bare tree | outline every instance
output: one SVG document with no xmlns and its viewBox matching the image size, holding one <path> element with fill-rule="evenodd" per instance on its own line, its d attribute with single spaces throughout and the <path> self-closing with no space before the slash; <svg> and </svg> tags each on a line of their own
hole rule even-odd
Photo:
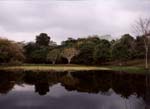
<svg viewBox="0 0 150 109">
<path fill-rule="evenodd" d="M 150 18 L 139 18 L 139 20 L 135 23 L 134 28 L 135 32 L 139 35 L 138 36 L 144 37 L 143 38 L 145 49 L 145 67 L 147 70 L 148 66 L 148 54 L 149 50 L 150 36 Z"/>
</svg>

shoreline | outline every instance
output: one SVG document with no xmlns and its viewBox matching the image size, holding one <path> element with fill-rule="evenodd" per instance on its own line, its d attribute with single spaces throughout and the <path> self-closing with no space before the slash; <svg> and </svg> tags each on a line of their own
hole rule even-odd
<svg viewBox="0 0 150 109">
<path fill-rule="evenodd" d="M 1 65 L 0 70 L 11 71 L 19 70 L 28 71 L 87 71 L 96 70 L 103 71 L 101 70 L 117 71 L 131 73 L 137 73 L 141 74 L 145 73 L 150 72 L 150 70 L 146 70 L 144 67 L 128 66 L 91 66 L 75 65 L 33 65 L 27 64 L 29 65 L 13 66 L 2 66 Z"/>
</svg>

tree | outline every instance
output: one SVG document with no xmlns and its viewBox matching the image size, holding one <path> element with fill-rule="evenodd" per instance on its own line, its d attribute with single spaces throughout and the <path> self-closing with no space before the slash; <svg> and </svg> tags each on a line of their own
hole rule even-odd
<svg viewBox="0 0 150 109">
<path fill-rule="evenodd" d="M 110 49 L 111 43 L 110 45 L 109 41 L 102 39 L 104 40 L 100 40 L 102 41 L 95 47 L 93 57 L 95 62 L 100 62 L 98 61 L 103 62 L 104 62 L 108 60 L 109 60 L 110 56 Z"/>
<path fill-rule="evenodd" d="M 24 49 L 25 52 L 24 53 L 26 58 L 26 62 L 28 62 L 32 63 L 33 62 L 33 58 L 32 54 L 36 49 L 37 51 L 37 47 L 36 43 L 32 42 L 28 42 L 30 43 L 25 44 Z"/>
<path fill-rule="evenodd" d="M 145 49 L 144 44 L 143 37 L 141 37 L 137 36 L 135 42 L 135 53 L 136 51 L 135 55 L 137 55 L 135 57 L 139 59 L 144 59 L 145 57 L 145 50 L 144 52 Z"/>
<path fill-rule="evenodd" d="M 119 60 L 120 61 L 120 65 L 122 65 L 122 61 L 126 61 L 133 58 L 134 57 L 135 49 L 135 42 L 133 37 L 128 34 L 123 35 L 120 39 L 121 40 L 116 41 L 112 46 L 112 58 L 115 60 Z"/>
<path fill-rule="evenodd" d="M 145 50 L 145 67 L 147 70 L 148 66 L 148 58 L 149 46 L 150 40 L 149 42 L 150 38 L 149 40 L 150 36 L 150 18 L 141 18 L 135 23 L 134 28 L 135 31 L 138 35 L 139 36 L 143 37 L 144 44 Z"/>
<path fill-rule="evenodd" d="M 133 48 L 135 44 L 134 39 L 130 34 L 124 34 L 120 39 L 122 44 L 124 44 L 129 47 Z"/>
<path fill-rule="evenodd" d="M 74 47 L 76 44 L 76 40 L 70 37 L 65 41 L 62 41 L 61 46 L 66 47 Z"/>
<path fill-rule="evenodd" d="M 100 40 L 98 35 L 92 35 L 94 36 L 89 36 L 86 40 L 86 42 L 92 43 L 91 42 L 95 44 L 97 44 L 101 41 Z"/>
<path fill-rule="evenodd" d="M 52 62 L 54 65 L 56 62 L 56 61 L 60 56 L 60 50 L 58 49 L 52 49 L 54 50 L 49 51 L 47 56 L 47 60 Z"/>
<path fill-rule="evenodd" d="M 79 64 L 93 64 L 94 58 L 93 60 L 93 55 L 95 46 L 97 46 L 100 42 L 100 40 L 98 36 L 96 35 L 92 36 L 87 37 L 89 38 L 78 38 L 76 42 L 76 48 L 78 48 L 80 52 L 77 56 L 74 57 L 76 58 L 73 58 L 73 62 Z"/>
<path fill-rule="evenodd" d="M 84 42 L 79 46 L 79 50 L 80 52 L 75 58 L 75 63 L 80 64 L 93 64 L 93 56 L 94 48 L 96 45 L 94 43 L 90 42 Z"/>
<path fill-rule="evenodd" d="M 32 51 L 30 55 L 32 57 L 30 57 L 32 60 L 32 64 L 33 62 L 36 63 L 46 63 L 47 61 L 47 56 L 49 49 L 48 47 L 40 47 L 36 49 L 37 50 Z"/>
<path fill-rule="evenodd" d="M 36 44 L 40 46 L 48 46 L 50 42 L 50 37 L 45 33 L 41 33 L 40 35 L 36 36 Z"/>
<path fill-rule="evenodd" d="M 23 49 L 21 45 L 20 47 L 20 44 L 14 42 L 9 40 L 0 38 L 0 63 L 5 63 L 18 64 L 19 61 L 19 63 L 22 62 L 24 60 Z"/>
<path fill-rule="evenodd" d="M 127 56 L 128 54 L 128 59 L 133 59 L 135 57 L 136 53 L 135 45 L 136 47 L 135 39 L 129 34 L 125 34 L 121 37 L 120 42 L 123 46 L 125 46 L 126 49 L 127 47 L 127 54 L 128 52 Z"/>
<path fill-rule="evenodd" d="M 70 64 L 72 58 L 78 54 L 79 52 L 76 48 L 72 47 L 68 48 L 64 48 L 64 50 L 62 52 L 62 57 L 66 58 L 68 60 L 68 64 Z"/>
<path fill-rule="evenodd" d="M 51 49 L 57 46 L 55 42 L 51 41 L 50 42 L 50 37 L 45 33 L 41 33 L 40 35 L 36 36 L 36 43 L 32 42 L 29 43 L 24 46 L 25 52 L 26 57 L 27 57 L 26 61 L 28 62 L 35 63 L 46 63 L 47 61 L 47 55 L 50 49 Z"/>
<path fill-rule="evenodd" d="M 128 59 L 128 51 L 127 50 L 128 48 L 119 42 L 118 42 L 114 44 L 112 48 L 112 54 L 113 60 L 119 60 L 120 64 L 119 62 L 119 65 L 122 65 L 122 61 L 124 61 Z"/>
</svg>

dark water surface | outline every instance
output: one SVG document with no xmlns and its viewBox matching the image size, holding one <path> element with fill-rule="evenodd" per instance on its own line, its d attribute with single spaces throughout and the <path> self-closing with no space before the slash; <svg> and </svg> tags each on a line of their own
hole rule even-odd
<svg viewBox="0 0 150 109">
<path fill-rule="evenodd" d="M 91 71 L 69 72 L 51 72 L 53 71 L 45 72 L 33 72 L 29 71 L 23 72 L 24 71 L 8 72 L 0 71 L 0 109 L 150 109 L 150 76 L 148 75 L 121 73 L 122 72 L 100 71 Z"/>
</svg>

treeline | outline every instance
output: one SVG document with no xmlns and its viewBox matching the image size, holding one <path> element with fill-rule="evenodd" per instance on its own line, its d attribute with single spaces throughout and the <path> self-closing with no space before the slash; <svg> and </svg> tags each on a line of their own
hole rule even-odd
<svg viewBox="0 0 150 109">
<path fill-rule="evenodd" d="M 77 39 L 69 38 L 61 43 L 62 44 L 58 45 L 53 41 L 51 39 L 46 33 L 42 33 L 35 37 L 36 38 L 35 42 L 21 43 L 20 41 L 19 43 L 12 41 L 6 39 L 0 38 L 0 64 L 11 64 L 11 65 L 24 63 L 45 64 L 65 64 L 69 63 L 76 64 L 85 64 L 89 65 L 100 64 L 109 64 L 115 62 L 120 65 L 124 64 L 125 62 L 129 60 L 140 59 L 144 59 L 145 57 L 145 47 L 143 39 L 145 37 L 137 37 L 135 38 L 129 34 L 124 34 L 120 39 L 112 40 L 110 41 L 105 39 L 101 39 L 100 36 L 92 36 L 85 38 L 79 38 Z"/>
</svg>

